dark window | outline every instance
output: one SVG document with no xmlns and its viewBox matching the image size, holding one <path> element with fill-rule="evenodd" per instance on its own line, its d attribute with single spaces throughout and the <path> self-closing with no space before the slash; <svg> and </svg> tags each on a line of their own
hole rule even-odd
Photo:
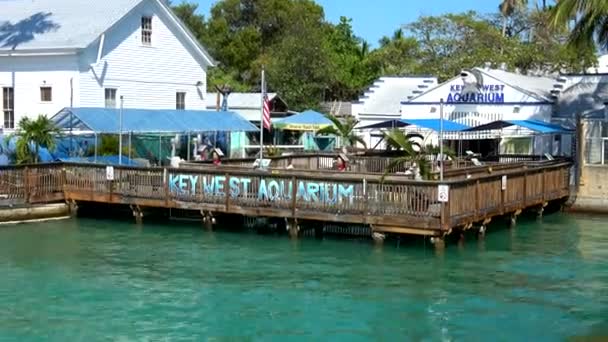
<svg viewBox="0 0 608 342">
<path fill-rule="evenodd" d="M 4 128 L 10 129 L 14 129 L 14 89 L 11 87 L 2 88 L 2 98 L 3 98 L 2 102 L 4 118 Z"/>
<path fill-rule="evenodd" d="M 177 92 L 176 95 L 176 109 L 179 110 L 184 110 L 186 106 L 185 105 L 186 93 L 184 92 Z"/>
<path fill-rule="evenodd" d="M 117 89 L 113 88 L 106 88 L 105 91 L 105 107 L 108 108 L 116 108 L 116 99 Z"/>
<path fill-rule="evenodd" d="M 151 45 L 152 27 L 152 17 L 142 17 L 141 22 L 141 34 L 142 44 L 145 45 Z"/>
<path fill-rule="evenodd" d="M 40 87 L 40 96 L 41 102 L 51 102 L 52 100 L 52 88 L 48 86 L 44 86 Z"/>
</svg>

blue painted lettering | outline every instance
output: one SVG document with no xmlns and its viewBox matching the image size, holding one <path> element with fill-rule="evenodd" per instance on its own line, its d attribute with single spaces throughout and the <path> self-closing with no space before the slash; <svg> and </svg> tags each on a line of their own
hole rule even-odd
<svg viewBox="0 0 608 342">
<path fill-rule="evenodd" d="M 235 177 L 231 177 L 229 181 L 230 192 L 230 196 L 233 198 L 235 198 L 239 196 L 240 190 L 239 183 L 240 185 L 240 179 Z"/>
</svg>

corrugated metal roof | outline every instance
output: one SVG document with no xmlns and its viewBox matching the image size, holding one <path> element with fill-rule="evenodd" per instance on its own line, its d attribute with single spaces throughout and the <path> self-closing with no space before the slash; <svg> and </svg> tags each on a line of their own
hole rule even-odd
<svg viewBox="0 0 608 342">
<path fill-rule="evenodd" d="M 553 102 L 550 91 L 552 90 L 554 85 L 557 81 L 553 78 L 542 76 L 532 76 L 509 72 L 504 70 L 496 69 L 491 69 L 475 68 L 478 70 L 487 75 L 505 83 L 506 84 L 514 88 L 534 96 L 538 98 L 549 102 Z"/>
<path fill-rule="evenodd" d="M 608 77 L 590 74 L 591 75 L 567 76 L 569 85 L 559 96 L 554 116 L 562 118 L 574 118 L 579 114 L 583 115 L 589 118 L 604 118 L 605 108 L 605 102 L 608 101 Z"/>
<path fill-rule="evenodd" d="M 414 91 L 426 92 L 426 90 L 437 85 L 437 78 L 428 76 L 430 77 L 382 77 L 375 81 L 374 83 L 359 100 L 359 106 L 352 107 L 354 111 L 357 107 L 358 113 L 353 112 L 352 115 L 367 114 L 385 114 L 400 113 L 401 107 L 401 102 L 407 100 L 409 96 L 415 95 Z"/>
<path fill-rule="evenodd" d="M 22 50 L 83 48 L 89 45 L 105 31 L 141 2 L 143 0 L 111 0 L 95 1 L 73 0 L 0 0 L 0 50 Z"/>
<path fill-rule="evenodd" d="M 178 110 L 123 109 L 122 131 L 137 133 L 178 133 L 224 131 L 259 131 L 257 127 L 234 112 Z M 91 131 L 98 133 L 119 133 L 119 109 L 97 108 L 65 108 L 50 119 L 63 130 L 71 127 L 76 130 Z"/>
<path fill-rule="evenodd" d="M 261 93 L 231 93 L 228 98 L 228 109 L 261 109 Z M 216 96 L 209 92 L 207 99 L 206 107 L 209 109 L 213 109 L 216 108 Z M 271 102 L 277 95 L 276 93 L 268 93 L 268 97 Z"/>
</svg>

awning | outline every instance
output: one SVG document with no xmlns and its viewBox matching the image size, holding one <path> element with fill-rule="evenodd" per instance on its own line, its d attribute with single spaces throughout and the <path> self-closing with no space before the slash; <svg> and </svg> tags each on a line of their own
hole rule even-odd
<svg viewBox="0 0 608 342">
<path fill-rule="evenodd" d="M 122 132 L 145 133 L 168 133 L 172 134 L 194 132 L 211 132 L 215 131 L 224 132 L 233 131 L 237 132 L 252 131 L 260 131 L 257 127 L 236 113 L 229 111 L 224 112 L 212 111 L 178 110 L 164 110 L 132 109 L 123 109 Z M 119 132 L 119 109 L 109 108 L 65 108 L 50 119 L 61 129 L 66 130 L 70 129 L 100 133 L 111 133 L 115 134 Z"/>
<path fill-rule="evenodd" d="M 466 129 L 466 131 L 482 131 L 499 130 L 504 128 L 511 127 L 515 126 L 527 129 L 533 132 L 543 134 L 568 134 L 573 132 L 572 130 L 565 128 L 561 126 L 536 120 L 499 120 L 477 126 Z"/>
<path fill-rule="evenodd" d="M 316 131 L 329 126 L 333 126 L 333 122 L 327 118 L 324 114 L 312 110 L 308 110 L 276 121 L 272 123 L 275 128 L 286 130 L 303 131 Z"/>
<path fill-rule="evenodd" d="M 397 120 L 390 120 L 366 126 L 360 127 L 357 129 L 370 129 L 393 128 L 398 128 L 410 126 L 416 126 L 420 128 L 428 129 L 437 132 L 441 130 L 441 119 L 399 119 Z M 443 119 L 443 130 L 447 132 L 453 132 L 462 131 L 470 127 L 453 121 Z"/>
</svg>

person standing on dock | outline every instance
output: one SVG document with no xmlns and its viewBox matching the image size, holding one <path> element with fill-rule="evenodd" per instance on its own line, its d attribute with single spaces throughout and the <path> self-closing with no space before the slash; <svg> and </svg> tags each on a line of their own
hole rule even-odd
<svg viewBox="0 0 608 342">
<path fill-rule="evenodd" d="M 340 153 L 336 158 L 336 166 L 338 171 L 341 172 L 345 172 L 347 169 L 347 164 L 349 160 L 345 153 Z"/>
<path fill-rule="evenodd" d="M 221 165 L 221 158 L 223 155 L 223 153 L 219 148 L 215 148 L 212 153 L 212 157 L 213 163 L 214 165 L 219 166 Z"/>
</svg>

